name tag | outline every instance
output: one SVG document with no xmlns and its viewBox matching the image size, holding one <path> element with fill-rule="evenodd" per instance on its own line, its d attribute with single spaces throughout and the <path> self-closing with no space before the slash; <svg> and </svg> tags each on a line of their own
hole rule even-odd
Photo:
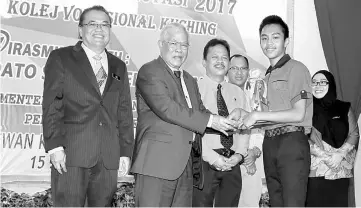
<svg viewBox="0 0 361 208">
<path fill-rule="evenodd" d="M 120 76 L 119 76 L 114 73 L 112 73 L 112 77 L 118 81 L 122 80 L 120 78 Z"/>
</svg>

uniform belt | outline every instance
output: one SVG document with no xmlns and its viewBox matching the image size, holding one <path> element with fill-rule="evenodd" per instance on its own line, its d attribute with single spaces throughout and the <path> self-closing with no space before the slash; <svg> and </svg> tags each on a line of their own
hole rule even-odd
<svg viewBox="0 0 361 208">
<path fill-rule="evenodd" d="M 303 126 L 284 126 L 273 129 L 267 130 L 265 132 L 265 137 L 272 137 L 276 136 L 281 135 L 292 132 L 296 132 L 301 131 L 303 134 L 305 131 L 305 130 Z"/>
</svg>

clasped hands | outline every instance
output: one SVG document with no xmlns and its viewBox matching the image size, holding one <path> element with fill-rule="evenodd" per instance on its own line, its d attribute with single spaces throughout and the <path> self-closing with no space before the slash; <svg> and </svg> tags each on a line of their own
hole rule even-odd
<svg viewBox="0 0 361 208">
<path fill-rule="evenodd" d="M 346 142 L 342 147 L 337 149 L 333 151 L 326 151 L 323 144 L 321 134 L 317 131 L 318 130 L 313 128 L 311 134 L 310 138 L 311 140 L 311 144 L 313 148 L 311 148 L 311 154 L 314 154 L 322 158 L 323 162 L 330 168 L 333 169 L 337 169 L 341 163 L 344 158 L 345 158 L 348 151 L 346 150 L 350 148 L 350 146 Z"/>
<path fill-rule="evenodd" d="M 213 163 L 213 165 L 217 170 L 226 171 L 231 170 L 231 168 L 237 165 L 242 159 L 242 155 L 236 153 L 229 158 L 220 155 L 218 159 Z M 257 147 L 252 148 L 254 149 L 249 149 L 246 156 L 245 157 L 243 165 L 245 166 L 247 170 L 247 174 L 252 175 L 257 171 L 257 169 L 255 163 L 256 159 L 258 158 L 261 153 L 261 150 Z"/>
<path fill-rule="evenodd" d="M 240 108 L 236 108 L 231 112 L 227 118 L 217 115 L 213 115 L 212 128 L 221 132 L 226 135 L 228 135 L 226 131 L 230 130 L 234 131 L 238 129 L 246 129 L 251 128 L 253 124 L 258 120 L 255 119 L 254 112 L 250 113 Z"/>
<path fill-rule="evenodd" d="M 337 169 L 341 163 L 342 161 L 346 156 L 344 152 L 338 150 L 334 152 L 325 152 L 324 162 L 329 168 L 333 169 Z"/>
<path fill-rule="evenodd" d="M 236 153 L 229 158 L 227 158 L 221 155 L 219 155 L 219 157 L 213 164 L 213 165 L 217 170 L 224 171 L 228 171 L 232 169 L 232 167 L 236 166 L 242 159 L 242 155 Z"/>
<path fill-rule="evenodd" d="M 332 152 L 326 151 L 319 147 L 320 146 L 314 145 L 316 146 L 314 151 L 313 152 L 311 148 L 311 154 L 314 154 L 322 158 L 322 160 L 329 168 L 333 169 L 337 169 L 341 163 L 344 158 L 346 157 L 346 153 L 342 151 L 338 150 Z"/>
</svg>

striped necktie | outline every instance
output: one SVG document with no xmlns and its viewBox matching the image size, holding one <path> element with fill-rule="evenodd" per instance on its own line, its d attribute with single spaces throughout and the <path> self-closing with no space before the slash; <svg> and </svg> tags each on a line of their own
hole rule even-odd
<svg viewBox="0 0 361 208">
<path fill-rule="evenodd" d="M 93 57 L 96 61 L 95 69 L 97 70 L 96 77 L 96 78 L 98 85 L 99 89 L 101 89 L 107 78 L 107 75 L 101 63 L 101 61 L 102 57 L 100 55 L 96 55 Z M 102 90 L 101 91 L 102 93 Z"/>
<path fill-rule="evenodd" d="M 224 99 L 222 95 L 221 88 L 222 88 L 221 84 L 218 84 L 217 89 L 217 103 L 218 113 L 220 116 L 227 117 L 229 114 L 229 110 L 228 112 L 227 106 Z M 229 149 L 232 147 L 233 143 L 233 137 L 232 135 L 228 136 L 227 136 L 223 134 L 220 135 L 221 143 L 225 148 Z"/>
</svg>

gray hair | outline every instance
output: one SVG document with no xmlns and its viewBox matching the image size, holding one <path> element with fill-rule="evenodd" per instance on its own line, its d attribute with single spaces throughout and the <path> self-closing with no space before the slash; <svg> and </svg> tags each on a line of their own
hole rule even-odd
<svg viewBox="0 0 361 208">
<path fill-rule="evenodd" d="M 189 39 L 189 35 L 185 27 L 181 24 L 177 22 L 174 22 L 170 23 L 163 27 L 160 34 L 160 40 L 163 41 L 164 41 L 167 35 L 168 35 L 168 31 L 175 28 L 178 29 L 183 30 L 187 36 L 188 41 Z"/>
</svg>

